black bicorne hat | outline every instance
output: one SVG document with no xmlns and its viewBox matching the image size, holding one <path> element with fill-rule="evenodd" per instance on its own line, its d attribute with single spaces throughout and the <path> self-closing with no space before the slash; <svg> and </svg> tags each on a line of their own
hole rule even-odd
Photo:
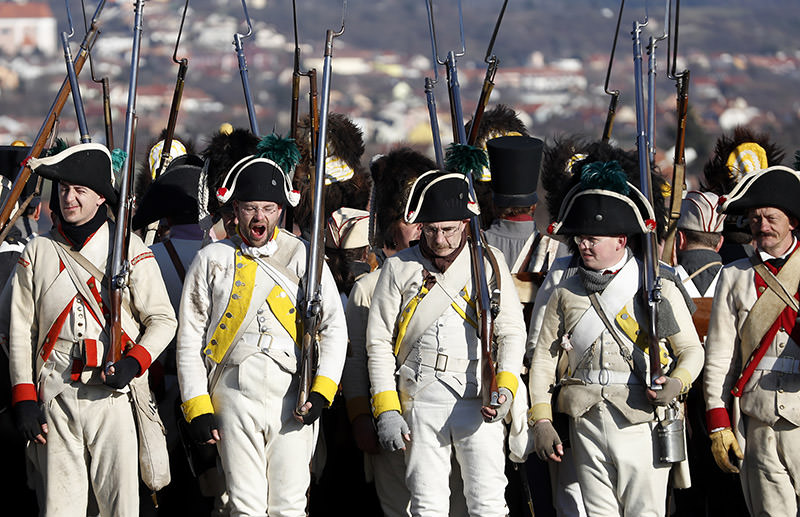
<svg viewBox="0 0 800 517">
<path fill-rule="evenodd" d="M 792 170 L 788 167 L 778 165 L 754 172 L 749 173 L 743 176 L 728 196 L 723 201 L 719 209 L 721 213 L 736 215 L 745 215 L 749 209 L 767 207 L 775 207 L 800 220 L 800 206 L 798 202 L 800 198 L 800 172 Z"/>
<path fill-rule="evenodd" d="M 15 146 L 0 146 L 0 175 L 6 177 L 13 183 L 21 167 L 22 162 L 27 158 L 31 150 L 31 146 Z M 24 199 L 34 191 L 38 178 L 34 173 L 30 177 L 27 181 L 20 197 Z"/>
<path fill-rule="evenodd" d="M 640 191 L 628 181 L 625 173 L 617 162 L 594 162 L 584 166 L 581 175 L 581 182 L 573 187 L 567 194 L 560 208 L 558 218 L 548 228 L 548 233 L 555 235 L 629 235 L 654 231 L 656 227 L 655 217 L 651 205 Z"/>
<path fill-rule="evenodd" d="M 419 176 L 412 186 L 406 206 L 405 213 L 405 222 L 410 223 L 426 223 L 448 221 L 458 221 L 470 218 L 479 214 L 477 203 L 470 199 L 468 181 L 464 174 L 437 170 L 431 170 Z"/>
<path fill-rule="evenodd" d="M 543 140 L 527 136 L 506 136 L 492 139 L 487 142 L 487 149 L 491 174 L 491 185 L 495 206 L 514 207 L 530 206 L 537 202 L 537 183 L 542 160 L 543 148 Z"/>
<path fill-rule="evenodd" d="M 190 224 L 198 222 L 198 194 L 199 182 L 203 165 L 203 159 L 196 155 L 182 155 L 172 160 L 160 176 L 153 181 L 147 191 L 142 197 L 138 204 L 137 210 L 132 220 L 133 229 L 139 229 L 153 222 L 166 218 L 172 219 L 174 224 Z"/>
<path fill-rule="evenodd" d="M 103 196 L 110 205 L 116 205 L 118 196 L 114 188 L 114 169 L 112 159 L 112 155 L 104 145 L 96 143 L 83 143 L 70 147 L 55 155 L 44 158 L 30 158 L 27 163 L 35 172 L 44 178 L 56 181 L 61 181 L 90 188 L 98 194 Z"/>
</svg>

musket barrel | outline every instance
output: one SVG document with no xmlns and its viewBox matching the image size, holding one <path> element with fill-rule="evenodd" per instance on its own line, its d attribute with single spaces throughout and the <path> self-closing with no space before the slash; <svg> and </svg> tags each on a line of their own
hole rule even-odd
<svg viewBox="0 0 800 517">
<path fill-rule="evenodd" d="M 247 108 L 250 127 L 252 133 L 257 136 L 260 135 L 251 92 L 247 65 L 242 42 L 242 36 L 237 33 L 234 37 L 234 44 L 236 51 L 241 80 Z"/>
<path fill-rule="evenodd" d="M 442 168 L 444 167 L 444 156 L 439 128 L 437 110 L 435 98 L 433 91 L 435 86 L 433 80 L 426 76 L 425 81 L 425 90 L 433 141 L 434 154 L 437 165 L 437 167 Z"/>
<path fill-rule="evenodd" d="M 81 143 L 89 143 L 91 140 L 88 129 L 81 93 L 69 43 L 69 35 L 65 32 L 61 32 L 61 38 L 69 83 L 76 113 Z"/>
</svg>

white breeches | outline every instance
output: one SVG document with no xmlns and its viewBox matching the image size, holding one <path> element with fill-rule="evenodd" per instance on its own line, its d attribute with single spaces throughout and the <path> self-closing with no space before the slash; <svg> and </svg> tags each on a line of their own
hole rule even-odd
<svg viewBox="0 0 800 517">
<path fill-rule="evenodd" d="M 800 494 L 800 429 L 781 418 L 776 424 L 770 425 L 755 418 L 746 416 L 746 438 L 745 457 L 741 467 L 747 472 L 743 478 L 743 489 L 750 494 L 751 514 L 761 516 L 796 516 L 798 512 L 798 494 Z"/>
<path fill-rule="evenodd" d="M 44 408 L 49 430 L 46 443 L 44 453 L 38 456 L 46 461 L 40 465 L 46 490 L 46 515 L 62 517 L 86 517 L 90 484 L 102 517 L 139 517 L 138 441 L 131 404 L 127 393 L 114 392 L 105 387 L 72 382 L 58 395 L 49 401 Z"/>
<path fill-rule="evenodd" d="M 614 516 L 663 517 L 665 510 L 666 493 L 671 464 L 658 463 L 655 455 L 654 422 L 630 424 L 618 410 L 605 402 L 600 402 L 583 415 L 572 420 L 570 434 L 577 474 L 586 510 L 587 516 Z"/>
<path fill-rule="evenodd" d="M 246 358 L 240 365 L 228 367 L 221 375 L 212 398 L 217 417 L 221 438 L 218 447 L 229 493 L 232 517 L 246 516 L 295 517 L 305 516 L 306 494 L 310 481 L 309 465 L 312 452 L 314 435 L 312 426 L 305 426 L 294 420 L 293 413 L 297 400 L 297 378 L 279 367 L 272 359 L 261 353 Z"/>
<path fill-rule="evenodd" d="M 451 457 L 453 451 L 460 466 L 464 487 L 463 489 L 469 515 L 485 517 L 504 516 L 508 514 L 504 493 L 506 484 L 503 425 L 499 422 L 491 424 L 484 423 L 480 411 L 481 399 L 462 399 L 441 382 L 434 382 L 416 393 L 413 400 L 403 396 L 403 412 L 411 431 L 411 441 L 406 448 L 406 482 L 411 494 L 411 512 L 414 517 L 449 516 Z"/>
</svg>

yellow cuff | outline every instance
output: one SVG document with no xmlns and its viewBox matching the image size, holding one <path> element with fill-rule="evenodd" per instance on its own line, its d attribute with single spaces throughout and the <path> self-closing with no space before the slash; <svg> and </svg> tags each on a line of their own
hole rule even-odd
<svg viewBox="0 0 800 517">
<path fill-rule="evenodd" d="M 371 412 L 369 402 L 369 397 L 361 396 L 346 400 L 346 406 L 348 417 L 350 422 L 353 422 L 357 417 L 365 414 L 371 416 Z"/>
<path fill-rule="evenodd" d="M 402 413 L 399 397 L 396 391 L 392 390 L 375 394 L 372 399 L 373 415 L 377 418 L 382 413 L 388 411 L 395 410 Z"/>
<path fill-rule="evenodd" d="M 553 420 L 552 406 L 548 403 L 538 403 L 533 405 L 531 409 L 528 410 L 528 419 L 529 423 L 534 423 L 539 420 L 544 419 Z"/>
<path fill-rule="evenodd" d="M 510 372 L 505 371 L 497 372 L 496 379 L 498 387 L 505 387 L 511 392 L 513 396 L 516 396 L 516 392 L 518 387 L 518 381 L 517 376 Z"/>
<path fill-rule="evenodd" d="M 315 377 L 311 390 L 313 392 L 317 392 L 327 399 L 329 405 L 331 404 L 338 390 L 338 384 L 331 379 L 324 376 L 319 375 Z"/>
<path fill-rule="evenodd" d="M 682 387 L 681 394 L 687 393 L 691 386 L 693 380 L 691 375 L 689 371 L 684 368 L 676 368 L 672 373 L 671 371 L 670 376 L 679 379 L 682 383 Z"/>
<path fill-rule="evenodd" d="M 193 398 L 183 403 L 181 406 L 186 422 L 191 422 L 194 418 L 203 414 L 214 413 L 214 409 L 209 394 L 204 394 Z"/>
</svg>

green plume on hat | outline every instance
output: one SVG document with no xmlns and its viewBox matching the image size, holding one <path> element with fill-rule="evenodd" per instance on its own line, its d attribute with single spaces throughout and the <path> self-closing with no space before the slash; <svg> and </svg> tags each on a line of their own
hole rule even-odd
<svg viewBox="0 0 800 517">
<path fill-rule="evenodd" d="M 293 138 L 283 138 L 279 135 L 273 133 L 263 137 L 257 145 L 256 150 L 256 154 L 260 157 L 266 158 L 276 163 L 286 175 L 290 175 L 300 160 L 301 154 Z"/>
<path fill-rule="evenodd" d="M 445 168 L 448 170 L 465 174 L 472 174 L 475 179 L 480 177 L 484 167 L 488 167 L 488 157 L 485 151 L 477 147 L 464 144 L 454 143 L 447 147 L 445 162 Z"/>
<path fill-rule="evenodd" d="M 68 147 L 66 141 L 59 137 L 55 141 L 53 146 L 48 149 L 44 152 L 43 157 L 47 157 L 55 155 L 67 149 Z"/>
<path fill-rule="evenodd" d="M 606 162 L 597 161 L 588 164 L 583 167 L 581 171 L 580 182 L 584 189 L 599 189 L 612 191 L 624 195 L 629 195 L 630 189 L 627 180 L 627 176 L 625 172 L 618 161 L 614 160 Z"/>
</svg>

